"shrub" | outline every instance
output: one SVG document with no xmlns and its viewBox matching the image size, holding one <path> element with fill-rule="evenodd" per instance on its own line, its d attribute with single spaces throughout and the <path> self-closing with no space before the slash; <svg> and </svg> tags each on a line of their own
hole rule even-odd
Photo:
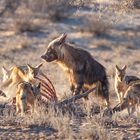
<svg viewBox="0 0 140 140">
<path fill-rule="evenodd" d="M 80 31 L 83 32 L 88 32 L 93 34 L 94 35 L 98 36 L 106 33 L 108 30 L 110 26 L 110 25 L 104 22 L 99 18 L 95 16 L 90 16 L 92 17 L 86 17 L 88 18 L 84 19 L 83 24 L 84 22 L 84 29 L 82 25 L 82 27 L 80 27 Z"/>
<path fill-rule="evenodd" d="M 37 24 L 35 24 L 33 20 L 28 18 L 23 18 L 21 19 L 16 19 L 14 22 L 14 28 L 15 32 L 19 33 L 28 32 L 36 32 L 40 30 L 41 28 L 41 26 Z"/>
<path fill-rule="evenodd" d="M 67 11 L 70 6 L 69 2 L 65 0 L 42 0 L 40 1 L 28 0 L 28 7 L 34 12 L 42 13 L 42 12 L 47 14 L 47 15 L 49 19 L 49 20 L 54 21 L 58 21 L 64 18 L 66 18 L 70 16 L 70 13 Z"/>
</svg>

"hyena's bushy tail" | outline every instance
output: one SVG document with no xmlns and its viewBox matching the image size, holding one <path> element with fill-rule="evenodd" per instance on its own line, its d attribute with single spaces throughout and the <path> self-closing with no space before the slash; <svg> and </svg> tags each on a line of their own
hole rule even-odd
<svg viewBox="0 0 140 140">
<path fill-rule="evenodd" d="M 103 77 L 105 78 L 101 81 L 98 81 L 97 85 L 96 88 L 97 86 L 96 93 L 96 94 L 100 96 L 104 99 L 106 100 L 107 104 L 109 104 L 109 83 L 107 77 Z"/>
<path fill-rule="evenodd" d="M 107 78 L 105 75 L 104 79 L 101 80 L 97 82 L 96 87 L 96 95 L 100 96 L 104 99 L 106 100 L 107 105 L 109 105 L 109 83 Z"/>
<path fill-rule="evenodd" d="M 107 76 L 106 78 L 105 76 L 102 82 L 101 81 L 102 87 L 102 95 L 105 99 L 109 101 L 109 84 Z"/>
</svg>

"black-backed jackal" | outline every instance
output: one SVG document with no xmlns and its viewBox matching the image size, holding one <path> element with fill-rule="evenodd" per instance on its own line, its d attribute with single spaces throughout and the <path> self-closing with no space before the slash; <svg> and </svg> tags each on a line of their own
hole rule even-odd
<svg viewBox="0 0 140 140">
<path fill-rule="evenodd" d="M 139 78 L 135 76 L 127 76 L 126 74 L 126 70 L 127 66 L 126 65 L 121 68 L 119 68 L 116 64 L 115 82 L 114 83 L 115 91 L 118 97 L 119 103 L 121 103 L 123 101 L 124 95 L 126 91 L 129 86 L 130 83 L 131 85 L 131 82 L 139 80 Z"/>
<path fill-rule="evenodd" d="M 29 107 L 30 105 L 31 113 L 33 113 L 35 108 L 35 103 L 36 99 L 41 97 L 40 88 L 40 84 L 37 86 L 31 85 L 30 83 L 26 82 L 21 82 L 20 84 L 19 82 L 16 92 L 16 113 L 20 113 L 19 112 L 21 109 L 21 114 L 24 114 L 27 110 L 27 104 Z"/>
<path fill-rule="evenodd" d="M 35 78 L 39 72 L 41 65 L 42 67 L 42 62 L 41 64 L 37 65 L 39 66 L 33 67 L 31 65 L 27 64 L 27 66 L 16 66 L 12 67 L 9 73 L 8 78 L 6 78 L 6 69 L 3 68 L 3 81 L 4 81 L 1 86 L 1 90 L 4 91 L 5 95 L 6 93 L 7 98 L 8 96 L 11 97 L 11 95 L 7 95 L 12 93 L 8 93 L 10 92 L 6 90 L 8 90 L 9 87 L 9 89 L 15 86 L 16 87 L 19 83 L 24 81 L 28 82 L 32 84 L 35 84 L 36 83 L 36 79 Z M 12 96 L 15 96 L 15 91 L 13 94 Z"/>
<path fill-rule="evenodd" d="M 129 86 L 124 95 L 124 97 L 121 103 L 113 109 L 114 112 L 119 111 L 121 111 L 127 108 L 129 115 L 132 115 L 134 113 L 140 102 L 140 80 L 139 80 L 137 81 L 136 81 L 132 83 Z"/>
<path fill-rule="evenodd" d="M 71 85 L 71 91 L 75 94 L 79 94 L 82 90 L 84 91 L 89 89 L 96 85 L 98 85 L 96 92 L 102 99 L 105 99 L 107 105 L 109 105 L 109 100 L 108 81 L 106 71 L 103 65 L 102 65 L 91 56 L 90 53 L 80 48 L 77 48 L 65 42 L 67 34 L 63 34 L 48 44 L 47 50 L 45 54 L 40 57 L 48 62 L 53 62 L 53 61 L 60 65 L 66 73 L 69 79 L 69 81 Z"/>
</svg>

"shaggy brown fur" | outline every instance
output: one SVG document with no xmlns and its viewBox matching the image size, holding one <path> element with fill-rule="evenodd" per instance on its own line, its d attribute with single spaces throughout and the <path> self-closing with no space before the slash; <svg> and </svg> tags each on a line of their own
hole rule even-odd
<svg viewBox="0 0 140 140">
<path fill-rule="evenodd" d="M 109 97 L 108 84 L 108 80 L 106 74 L 105 68 L 98 62 L 86 51 L 80 48 L 77 48 L 65 42 L 66 36 L 66 34 L 62 34 L 62 35 L 51 42 L 49 44 L 47 50 L 47 52 L 43 55 L 40 57 L 42 58 L 48 62 L 52 62 L 53 61 L 60 65 L 67 74 L 69 78 L 69 80 L 71 84 L 71 91 L 75 93 L 75 94 L 79 94 L 82 90 L 84 91 L 89 89 L 95 85 L 98 85 L 97 89 L 98 89 L 96 93 L 104 99 L 106 100 L 107 105 L 109 105 Z"/>
</svg>

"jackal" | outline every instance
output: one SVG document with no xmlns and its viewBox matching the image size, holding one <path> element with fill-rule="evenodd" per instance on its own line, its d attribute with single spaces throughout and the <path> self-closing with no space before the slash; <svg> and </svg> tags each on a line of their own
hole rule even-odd
<svg viewBox="0 0 140 140">
<path fill-rule="evenodd" d="M 109 96 L 108 85 L 109 85 L 106 73 L 104 66 L 94 59 L 90 54 L 90 53 L 80 48 L 77 48 L 73 46 L 70 44 L 66 43 L 66 34 L 63 34 L 48 44 L 47 50 L 45 54 L 40 57 L 48 62 L 52 62 L 53 61 L 60 65 L 66 73 L 69 79 L 71 90 L 74 94 L 79 94 L 83 89 L 83 91 L 87 90 L 91 88 L 95 85 L 98 85 L 96 92 L 98 95 L 104 99 L 105 99 L 107 105 L 109 105 Z"/>
<path fill-rule="evenodd" d="M 118 97 L 119 103 L 121 103 L 124 97 L 124 95 L 127 89 L 130 85 L 129 85 L 131 82 L 139 80 L 139 78 L 135 76 L 127 76 L 126 73 L 127 66 L 126 65 L 121 68 L 119 68 L 116 64 L 115 82 L 114 81 L 115 91 Z"/>
<path fill-rule="evenodd" d="M 24 81 L 34 84 L 36 83 L 36 79 L 35 78 L 39 72 L 41 65 L 42 67 L 42 62 L 41 64 L 37 65 L 39 66 L 33 67 L 31 65 L 27 64 L 27 66 L 16 66 L 12 67 L 11 71 L 9 75 L 9 78 L 5 80 L 4 81 L 1 86 L 1 90 L 5 92 L 4 93 L 6 94 L 7 97 L 8 95 L 9 94 L 4 91 L 8 88 L 11 88 L 15 86 L 19 83 L 23 81 Z M 4 77 L 3 79 L 5 79 Z"/>
<path fill-rule="evenodd" d="M 113 109 L 114 112 L 123 110 L 127 108 L 129 115 L 133 114 L 135 111 L 137 106 L 139 105 L 140 101 L 140 80 L 136 81 L 138 82 L 135 82 L 129 86 L 124 95 L 124 97 L 121 103 Z"/>
<path fill-rule="evenodd" d="M 16 95 L 16 113 L 19 113 L 20 108 L 21 110 L 21 114 L 25 113 L 27 109 L 27 105 L 29 105 L 31 109 L 31 113 L 33 113 L 35 108 L 34 109 L 35 103 L 35 101 L 36 99 L 41 97 L 40 88 L 40 82 L 38 86 L 31 85 L 29 82 L 22 82 L 20 83 L 19 83 L 17 88 Z"/>
</svg>

